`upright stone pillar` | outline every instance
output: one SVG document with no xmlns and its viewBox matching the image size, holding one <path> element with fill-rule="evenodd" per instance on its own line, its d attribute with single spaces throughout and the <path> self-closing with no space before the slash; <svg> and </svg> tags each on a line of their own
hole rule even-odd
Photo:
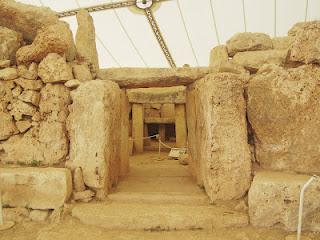
<svg viewBox="0 0 320 240">
<path fill-rule="evenodd" d="M 186 119 L 185 108 L 185 104 L 176 104 L 175 107 L 175 120 L 176 138 L 176 146 L 179 147 L 186 147 L 187 139 L 187 132 Z"/>
<path fill-rule="evenodd" d="M 132 136 L 134 140 L 134 148 L 136 153 L 142 153 L 143 151 L 144 139 L 143 141 L 144 131 L 144 111 L 143 104 L 133 104 L 132 107 Z"/>
<path fill-rule="evenodd" d="M 126 90 L 121 90 L 121 127 L 120 129 L 121 133 L 120 160 L 121 163 L 120 168 L 120 176 L 123 177 L 127 175 L 129 171 L 129 120 L 129 105 L 128 98 L 126 94 Z"/>
</svg>

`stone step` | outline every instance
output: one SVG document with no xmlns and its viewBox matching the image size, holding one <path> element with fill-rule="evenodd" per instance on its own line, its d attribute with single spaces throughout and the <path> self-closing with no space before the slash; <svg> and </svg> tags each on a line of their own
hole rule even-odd
<svg viewBox="0 0 320 240">
<path fill-rule="evenodd" d="M 208 205 L 209 201 L 208 197 L 203 193 L 192 193 L 192 194 L 177 192 L 145 192 L 147 193 L 141 192 L 114 192 L 116 193 L 109 194 L 108 197 L 112 201 L 120 203 L 136 203 L 159 204 L 171 204 L 192 205 L 196 206 L 201 205 Z"/>
<path fill-rule="evenodd" d="M 79 204 L 74 207 L 72 211 L 72 216 L 78 219 L 83 223 L 88 225 L 92 225 L 105 228 L 109 230 L 148 230 L 153 231 L 186 230 L 205 229 L 210 230 L 219 228 L 240 227 L 248 226 L 248 214 L 237 212 L 224 206 L 215 206 L 211 205 L 203 206 L 189 206 L 172 204 L 166 205 L 133 203 L 129 204 L 112 202 L 110 203 L 93 203 Z"/>
</svg>

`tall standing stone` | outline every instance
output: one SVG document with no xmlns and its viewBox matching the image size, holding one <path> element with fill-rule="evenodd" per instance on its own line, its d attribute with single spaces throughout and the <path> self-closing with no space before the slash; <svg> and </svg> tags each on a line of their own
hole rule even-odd
<svg viewBox="0 0 320 240">
<path fill-rule="evenodd" d="M 186 147 L 187 143 L 187 130 L 186 121 L 185 104 L 176 104 L 175 107 L 175 120 L 176 138 L 176 146 L 179 147 Z"/>
<path fill-rule="evenodd" d="M 143 104 L 133 104 L 132 107 L 132 136 L 134 140 L 134 148 L 137 153 L 141 153 L 143 152 L 144 140 L 143 141 L 144 133 L 144 109 Z"/>
<path fill-rule="evenodd" d="M 93 20 L 92 18 L 86 10 L 80 10 L 77 15 L 78 29 L 76 35 L 76 43 L 77 53 L 79 60 L 89 63 L 91 70 L 94 76 L 96 74 L 99 68 L 98 53 L 97 53 L 95 37 L 95 30 Z"/>
</svg>

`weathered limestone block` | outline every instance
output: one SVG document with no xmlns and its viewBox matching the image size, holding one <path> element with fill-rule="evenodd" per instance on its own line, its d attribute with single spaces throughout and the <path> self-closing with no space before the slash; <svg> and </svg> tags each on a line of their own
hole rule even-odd
<svg viewBox="0 0 320 240">
<path fill-rule="evenodd" d="M 227 41 L 227 47 L 229 56 L 234 56 L 236 53 L 241 52 L 250 51 L 265 50 L 272 49 L 272 46 L 273 47 L 271 38 L 266 34 L 262 33 L 257 33 L 245 32 L 243 33 L 238 33 L 234 35 L 231 39 Z"/>
<path fill-rule="evenodd" d="M 311 25 L 317 25 L 319 21 L 315 20 L 317 21 L 315 21 L 299 22 L 293 25 L 293 28 L 292 26 L 290 30 L 289 28 L 288 35 L 290 37 L 296 37 L 297 33 L 300 31 L 302 31 L 309 27 Z"/>
<path fill-rule="evenodd" d="M 319 41 L 320 33 L 320 21 L 315 21 L 313 22 L 305 23 L 302 28 L 296 30 L 294 40 L 289 50 L 289 60 L 295 62 L 301 62 L 306 64 L 311 63 L 320 63 L 320 39 Z"/>
<path fill-rule="evenodd" d="M 0 188 L 2 195 L 3 204 L 12 207 L 27 207 L 33 209 L 55 209 L 61 207 L 70 197 L 72 189 L 72 180 L 70 172 L 68 169 L 59 168 L 0 168 L 0 181 L 1 183 Z"/>
<path fill-rule="evenodd" d="M 83 9 L 78 12 L 77 16 L 78 27 L 76 35 L 76 40 L 77 56 L 81 62 L 82 61 L 83 61 L 88 63 L 91 69 L 92 73 L 96 74 L 99 69 L 98 52 L 97 54 L 96 44 L 95 37 L 96 39 L 95 33 L 95 29 L 92 17 L 90 15 L 86 10 Z"/>
<path fill-rule="evenodd" d="M 9 103 L 13 100 L 13 95 L 11 89 L 15 88 L 14 87 L 14 82 L 12 87 L 11 85 L 11 81 L 0 81 L 0 111 L 7 111 L 7 107 Z"/>
<path fill-rule="evenodd" d="M 220 65 L 222 63 L 228 62 L 229 58 L 228 54 L 228 50 L 226 46 L 224 45 L 220 45 L 216 47 L 215 47 L 211 50 L 210 57 L 209 66 L 212 67 L 216 67 Z"/>
<path fill-rule="evenodd" d="M 73 80 L 69 80 L 63 84 L 65 85 L 65 86 L 72 89 L 79 87 L 81 83 L 80 81 L 76 79 L 71 79 Z"/>
<path fill-rule="evenodd" d="M 270 65 L 263 68 L 254 78 L 250 80 L 248 88 L 248 117 L 254 131 L 256 158 L 262 167 L 267 169 L 282 170 L 288 170 L 307 173 L 320 173 L 320 149 L 317 147 L 320 140 L 320 133 L 318 130 L 320 127 L 320 106 L 317 97 L 320 93 L 319 80 L 320 82 L 320 68 L 310 65 L 286 70 L 280 67 Z"/>
<path fill-rule="evenodd" d="M 205 76 L 209 73 L 209 68 L 204 67 L 194 68 L 183 67 L 181 68 L 117 68 L 99 69 L 98 76 L 100 79 L 113 81 L 117 83 L 121 87 L 126 88 L 161 87 L 166 87 L 186 85 L 190 84 L 201 78 Z"/>
<path fill-rule="evenodd" d="M 186 115 L 185 104 L 176 104 L 175 107 L 175 123 L 176 141 L 176 145 L 178 148 L 181 147 L 187 147 L 187 132 L 186 119 Z"/>
<path fill-rule="evenodd" d="M 25 79 L 36 80 L 38 76 L 38 67 L 36 63 L 31 63 L 28 69 L 27 66 L 23 65 L 19 65 L 17 69 L 18 73 L 18 76 Z"/>
<path fill-rule="evenodd" d="M 17 208 L 3 208 L 3 218 L 5 222 L 8 221 L 13 221 L 17 223 L 19 223 L 23 221 L 24 220 L 29 217 L 29 211 L 27 208 L 19 207 Z"/>
<path fill-rule="evenodd" d="M 164 118 L 174 118 L 175 116 L 175 105 L 173 104 L 163 104 L 161 107 L 161 117 Z"/>
<path fill-rule="evenodd" d="M 13 90 L 12 88 L 12 94 L 13 98 L 18 98 L 20 94 L 21 94 L 23 90 L 21 86 L 17 85 Z"/>
<path fill-rule="evenodd" d="M 268 227 L 281 226 L 284 230 L 291 231 L 295 231 L 297 227 L 300 191 L 303 185 L 309 180 L 311 176 L 303 175 L 291 174 L 280 172 L 273 172 L 263 171 L 257 173 L 249 191 L 249 209 L 250 221 L 253 226 L 260 227 Z M 320 220 L 313 217 L 320 211 L 320 181 L 318 179 L 309 186 L 305 192 L 304 200 L 303 219 L 303 230 L 319 231 L 320 227 Z"/>
<path fill-rule="evenodd" d="M 14 68 L 6 68 L 1 70 L 0 71 L 0 80 L 12 80 L 18 77 L 17 70 Z"/>
<path fill-rule="evenodd" d="M 73 39 L 73 36 L 68 24 L 64 22 L 59 22 L 59 23 L 52 25 L 40 30 L 31 45 L 27 45 L 19 49 L 16 55 L 18 64 L 28 64 L 34 62 L 40 63 L 49 53 L 53 53 L 60 54 L 61 56 L 65 54 L 67 60 L 72 61 L 75 56 L 75 47 Z"/>
<path fill-rule="evenodd" d="M 273 48 L 273 49 L 278 50 L 288 50 L 289 48 L 292 44 L 294 40 L 294 38 L 289 36 L 285 36 L 287 37 L 278 37 L 272 38 Z"/>
<path fill-rule="evenodd" d="M 243 66 L 236 63 L 232 60 L 227 61 L 229 62 L 221 62 L 220 65 L 216 65 L 215 67 L 210 69 L 210 73 L 212 74 L 223 73 L 243 74 L 249 76 L 250 74 L 250 72 L 243 67 Z"/>
<path fill-rule="evenodd" d="M 43 119 L 47 119 L 52 121 L 65 122 L 66 119 L 69 113 L 68 106 L 71 102 L 70 90 L 65 86 L 61 84 L 46 84 L 46 86 L 42 88 L 40 93 L 41 95 L 40 103 L 39 105 L 41 117 Z"/>
<path fill-rule="evenodd" d="M 117 84 L 107 81 L 95 80 L 97 81 L 87 81 L 82 84 L 75 90 L 71 94 L 73 103 L 70 107 L 70 113 L 67 121 L 67 125 L 70 141 L 70 159 L 72 168 L 81 167 L 85 184 L 98 192 L 99 198 L 103 198 L 113 184 L 116 184 L 120 169 L 119 153 L 120 139 L 120 90 Z"/>
<path fill-rule="evenodd" d="M 225 73 L 219 73 L 214 75 L 212 73 L 189 87 L 193 89 L 194 98 L 193 115 L 188 115 L 188 118 L 194 116 L 193 121 L 189 122 L 188 129 L 195 127 L 195 132 L 191 133 L 195 140 L 187 145 L 191 148 L 198 148 L 196 151 L 192 149 L 192 153 L 196 152 L 196 156 L 192 155 L 192 158 L 196 157 L 200 164 L 198 164 L 200 173 L 207 193 L 212 201 L 219 200 L 227 200 L 240 198 L 246 193 L 249 188 L 251 180 L 251 160 L 247 136 L 246 115 L 246 106 L 243 94 L 244 90 L 243 87 L 244 83 L 243 76 L 237 74 Z"/>
<path fill-rule="evenodd" d="M 53 11 L 46 7 L 38 7 L 26 4 L 25 4 L 10 0 L 2 0 L 0 3 L 0 14 L 1 18 L 0 21 L 0 25 L 8 28 L 13 29 L 18 32 L 21 32 L 26 40 L 32 41 L 35 37 L 38 30 L 44 27 L 48 27 L 50 25 L 57 23 L 59 20 L 57 14 Z"/>
<path fill-rule="evenodd" d="M 83 175 L 82 171 L 80 167 L 77 167 L 74 171 L 73 177 L 74 189 L 77 192 L 81 192 L 86 190 L 85 183 L 84 185 Z"/>
<path fill-rule="evenodd" d="M 136 153 L 142 153 L 144 148 L 144 139 L 143 141 L 144 133 L 144 109 L 143 104 L 136 104 L 136 103 L 132 105 L 132 135 L 134 143 L 134 148 Z"/>
<path fill-rule="evenodd" d="M 0 111 L 0 140 L 5 140 L 7 139 L 13 135 L 18 133 L 18 131 L 14 123 L 11 115 L 7 113 Z"/>
<path fill-rule="evenodd" d="M 33 221 L 39 222 L 44 221 L 48 218 L 49 213 L 48 210 L 32 210 L 29 215 L 29 218 Z"/>
<path fill-rule="evenodd" d="M 265 51 L 258 51 L 240 52 L 234 55 L 234 57 L 232 61 L 233 62 L 242 66 L 249 71 L 254 73 L 260 69 L 264 64 L 270 64 L 283 65 L 285 62 L 288 50 L 267 50 Z"/>
<path fill-rule="evenodd" d="M 18 99 L 27 103 L 30 103 L 34 105 L 34 106 L 38 106 L 39 105 L 40 97 L 40 93 L 36 91 L 32 90 L 26 90 L 22 92 L 21 95 L 18 96 Z"/>
<path fill-rule="evenodd" d="M 10 60 L 13 65 L 15 62 L 16 52 L 20 47 L 22 44 L 22 35 L 10 29 L 3 27 L 0 26 L 0 60 Z"/>
<path fill-rule="evenodd" d="M 153 103 L 160 104 L 169 103 L 184 104 L 186 101 L 186 87 L 184 86 L 176 86 L 178 87 L 174 87 L 152 88 L 143 88 L 131 89 L 127 90 L 127 93 L 129 100 L 130 103 Z"/>
<path fill-rule="evenodd" d="M 75 201 L 88 202 L 92 200 L 95 195 L 95 193 L 93 191 L 89 190 L 84 190 L 86 191 L 78 192 L 73 192 L 73 198 Z"/>
<path fill-rule="evenodd" d="M 16 122 L 16 126 L 20 133 L 24 133 L 25 132 L 29 129 L 31 128 L 32 124 L 33 123 L 29 120 L 21 120 L 23 121 L 18 121 Z"/>
<path fill-rule="evenodd" d="M 11 62 L 9 61 L 11 60 L 0 60 L 0 69 L 1 69 L 5 68 L 10 67 Z"/>
<path fill-rule="evenodd" d="M 21 120 L 23 116 L 33 116 L 33 113 L 34 115 L 36 111 L 36 107 L 30 104 L 24 102 L 20 100 L 15 100 L 13 103 L 8 106 L 8 109 L 10 105 L 10 110 L 9 112 L 14 118 L 17 121 Z"/>
<path fill-rule="evenodd" d="M 44 165 L 52 165 L 61 163 L 65 158 L 68 152 L 68 140 L 66 136 L 65 126 L 61 123 L 57 122 L 45 122 L 41 122 L 39 127 L 33 127 L 23 135 L 17 135 L 13 136 L 6 141 L 1 142 L 0 147 L 1 150 L 0 155 L 0 160 L 4 163 L 15 163 L 27 165 L 37 165 L 35 166 Z"/>
<path fill-rule="evenodd" d="M 40 64 L 39 63 L 38 73 L 43 82 L 46 83 L 65 82 L 69 80 L 73 79 L 72 68 L 69 64 L 67 64 L 65 59 L 59 55 L 55 53 L 50 53 L 49 55 L 42 60 Z"/>
<path fill-rule="evenodd" d="M 87 64 L 85 63 L 81 64 L 74 64 L 72 67 L 74 77 L 80 81 L 85 81 L 92 80 L 93 78 L 89 68 Z"/>
<path fill-rule="evenodd" d="M 28 90 L 40 90 L 43 86 L 43 82 L 40 80 L 30 80 L 22 78 L 17 78 L 19 79 L 14 80 L 15 83 L 23 88 L 23 89 Z"/>
</svg>

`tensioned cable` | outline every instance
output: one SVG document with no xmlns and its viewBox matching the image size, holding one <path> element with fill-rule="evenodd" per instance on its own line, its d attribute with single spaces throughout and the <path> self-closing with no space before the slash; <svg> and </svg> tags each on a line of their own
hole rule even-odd
<svg viewBox="0 0 320 240">
<path fill-rule="evenodd" d="M 114 56 L 111 52 L 106 46 L 100 37 L 96 34 L 95 35 L 96 39 L 97 39 L 105 50 L 110 56 L 116 64 L 120 67 L 121 67 L 121 65 Z M 79 8 L 81 8 L 81 6 L 78 0 L 75 0 L 76 3 Z"/>
<path fill-rule="evenodd" d="M 210 0 L 211 12 L 214 26 L 216 37 L 218 43 L 220 46 L 220 40 L 218 30 L 216 21 L 215 16 L 213 4 L 213 0 Z"/>
<path fill-rule="evenodd" d="M 276 37 L 277 33 L 277 0 L 274 0 L 274 37 Z"/>
<path fill-rule="evenodd" d="M 146 67 L 148 67 L 148 66 L 142 55 L 136 46 L 126 29 L 121 20 L 116 10 L 114 9 L 112 9 L 122 29 L 126 35 L 130 42 L 133 47 L 141 60 Z M 114 2 L 111 0 L 111 4 L 112 3 Z"/>
<path fill-rule="evenodd" d="M 308 12 L 309 4 L 309 0 L 306 0 L 305 13 L 305 20 L 304 20 L 306 23 L 308 16 Z"/>
<path fill-rule="evenodd" d="M 197 64 L 199 67 L 199 63 L 196 55 L 195 50 L 192 43 L 188 30 L 186 26 L 185 20 L 183 15 L 182 12 L 182 11 L 179 0 L 176 1 L 178 6 L 179 11 L 184 27 L 189 43 L 190 46 L 192 51 Z"/>
<path fill-rule="evenodd" d="M 247 32 L 247 24 L 246 17 L 245 4 L 245 0 L 242 0 L 242 10 L 243 14 L 244 26 L 245 32 Z"/>
</svg>

